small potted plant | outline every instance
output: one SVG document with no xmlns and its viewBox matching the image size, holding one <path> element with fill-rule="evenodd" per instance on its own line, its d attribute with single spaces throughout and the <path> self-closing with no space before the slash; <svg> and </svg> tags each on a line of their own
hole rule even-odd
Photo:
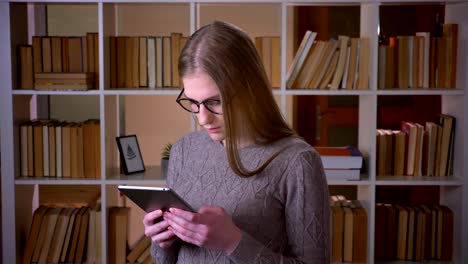
<svg viewBox="0 0 468 264">
<path fill-rule="evenodd" d="M 168 164 L 169 164 L 170 152 L 172 147 L 172 143 L 168 143 L 163 149 L 162 151 L 161 162 L 161 173 L 163 178 L 166 178 L 167 174 Z"/>
</svg>

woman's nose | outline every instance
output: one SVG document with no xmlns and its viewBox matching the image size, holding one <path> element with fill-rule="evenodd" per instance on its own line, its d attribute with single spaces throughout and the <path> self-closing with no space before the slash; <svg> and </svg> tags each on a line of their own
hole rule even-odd
<svg viewBox="0 0 468 264">
<path fill-rule="evenodd" d="M 213 114 L 204 106 L 206 105 L 201 104 L 199 107 L 199 112 L 197 115 L 198 121 L 201 126 L 203 126 L 211 123 L 212 122 Z"/>
</svg>

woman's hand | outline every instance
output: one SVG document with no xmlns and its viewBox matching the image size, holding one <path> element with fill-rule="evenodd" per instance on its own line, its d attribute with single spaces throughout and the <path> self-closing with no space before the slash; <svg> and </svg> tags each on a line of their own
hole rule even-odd
<svg viewBox="0 0 468 264">
<path fill-rule="evenodd" d="M 233 252 L 239 243 L 242 235 L 241 231 L 233 222 L 231 218 L 222 207 L 214 206 L 203 206 L 197 213 L 193 213 L 179 209 L 172 208 L 167 212 L 164 213 L 164 218 L 169 224 L 169 230 L 173 232 L 179 238 L 184 241 L 198 246 L 216 250 L 224 250 L 228 255 Z"/>
<path fill-rule="evenodd" d="M 145 235 L 150 238 L 154 242 L 158 244 L 162 248 L 166 248 L 172 245 L 177 238 L 173 232 L 168 229 L 169 225 L 167 221 L 163 220 L 157 221 L 163 214 L 161 210 L 156 210 L 146 214 L 143 220 L 143 222 L 145 229 Z"/>
</svg>

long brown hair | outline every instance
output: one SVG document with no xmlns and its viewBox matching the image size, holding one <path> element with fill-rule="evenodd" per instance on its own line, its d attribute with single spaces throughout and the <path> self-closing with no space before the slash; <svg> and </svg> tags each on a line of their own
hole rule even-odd
<svg viewBox="0 0 468 264">
<path fill-rule="evenodd" d="M 225 123 L 225 142 L 228 161 L 234 172 L 240 176 L 247 177 L 255 175 L 263 170 L 282 150 L 275 153 L 265 162 L 257 168 L 250 171 L 243 166 L 239 154 L 238 140 L 242 134 L 246 134 L 255 139 L 257 144 L 264 145 L 271 143 L 283 138 L 295 135 L 294 131 L 289 127 L 283 118 L 274 98 L 270 84 L 260 57 L 251 39 L 245 32 L 233 25 L 224 22 L 216 21 L 197 30 L 190 38 L 180 54 L 178 68 L 181 80 L 187 76 L 201 72 L 208 74 L 218 86 L 222 102 L 224 123 Z"/>
</svg>

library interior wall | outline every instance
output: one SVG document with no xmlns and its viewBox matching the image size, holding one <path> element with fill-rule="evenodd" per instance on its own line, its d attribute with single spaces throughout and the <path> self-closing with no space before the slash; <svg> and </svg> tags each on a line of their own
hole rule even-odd
<svg viewBox="0 0 468 264">
<path fill-rule="evenodd" d="M 174 142 L 187 133 L 191 131 L 191 116 L 180 108 L 175 102 L 176 96 L 124 96 L 123 104 L 124 134 L 137 134 L 145 165 L 160 165 L 161 149 L 169 142 Z M 120 4 L 115 8 L 109 5 L 104 8 L 110 7 L 115 13 L 117 24 L 117 35 L 126 36 L 168 35 L 172 32 L 181 32 L 187 37 L 190 33 L 190 18 L 189 5 L 175 4 L 160 5 L 134 4 Z M 231 22 L 248 31 L 251 36 L 281 36 L 281 9 L 279 5 L 263 4 L 251 4 L 248 9 L 239 5 L 230 5 L 228 12 L 219 4 L 203 5 L 200 9 L 200 26 L 217 19 Z M 47 12 L 48 28 L 48 35 L 61 35 L 66 36 L 83 35 L 87 32 L 97 32 L 97 5 L 77 5 L 49 4 Z M 78 121 L 89 118 L 99 118 L 99 96 L 50 96 L 50 118 Z M 142 219 L 144 212 L 127 200 L 125 205 L 133 208 L 129 220 L 129 245 L 133 244 L 143 233 Z M 293 37 L 293 10 L 288 7 L 287 38 L 287 46 L 292 47 Z M 293 96 L 286 96 L 286 120 L 292 126 L 293 112 Z M 290 47 L 287 51 L 287 66 L 292 59 L 293 53 Z M 275 96 L 277 103 L 281 106 L 281 96 Z M 266 18 L 257 23 L 259 14 Z M 177 21 L 177 23 L 168 23 L 164 21 Z M 105 19 L 105 23 L 113 23 Z M 79 113 L 73 109 L 80 109 Z"/>
</svg>

